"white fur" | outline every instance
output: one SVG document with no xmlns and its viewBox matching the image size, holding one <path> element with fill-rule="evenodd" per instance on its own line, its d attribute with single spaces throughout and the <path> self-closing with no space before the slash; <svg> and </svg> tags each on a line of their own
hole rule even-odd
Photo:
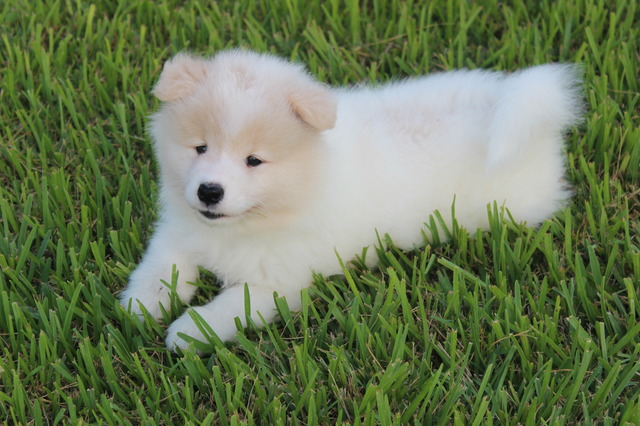
<svg viewBox="0 0 640 426">
<path fill-rule="evenodd" d="M 139 315 L 142 305 L 156 318 L 161 315 L 160 305 L 169 308 L 170 291 L 160 280 L 170 282 L 173 264 L 179 271 L 177 293 L 185 303 L 193 297 L 199 265 L 212 271 L 225 283 L 221 292 L 211 303 L 194 308 L 222 340 L 233 339 L 236 332 L 235 317 L 246 323 L 244 285 L 248 286 L 253 321 L 262 324 L 258 311 L 268 323 L 275 318 L 274 293 L 286 297 L 291 309 L 300 308 L 300 290 L 311 285 L 312 271 L 327 275 L 341 272 L 336 252 L 346 261 L 377 243 L 376 234 L 389 234 L 397 246 L 408 249 L 423 245 L 423 227 L 430 214 L 438 209 L 447 221 L 455 195 L 456 220 L 467 229 L 487 228 L 487 205 L 495 201 L 507 207 L 516 220 L 535 225 L 548 218 L 565 203 L 570 194 L 564 182 L 563 133 L 580 118 L 576 68 L 563 65 L 543 65 L 513 74 L 481 71 L 457 71 L 403 81 L 376 88 L 331 89 L 313 80 L 301 67 L 267 55 L 229 50 L 208 60 L 181 54 L 166 64 L 154 93 L 165 102 L 150 124 L 161 171 L 161 217 L 142 262 L 133 273 L 120 301 Z M 204 339 L 188 313 L 184 312 L 168 329 L 167 346 L 172 349 L 188 346 L 178 333 Z M 224 197 L 217 205 L 205 207 L 196 194 L 201 183 L 218 183 L 225 189 Z M 256 167 L 248 167 L 244 159 L 251 154 L 266 162 Z M 197 211 L 208 210 L 226 216 L 209 220 Z M 207 152 L 198 156 L 194 147 L 207 144 Z M 375 263 L 372 249 L 367 262 Z"/>
</svg>

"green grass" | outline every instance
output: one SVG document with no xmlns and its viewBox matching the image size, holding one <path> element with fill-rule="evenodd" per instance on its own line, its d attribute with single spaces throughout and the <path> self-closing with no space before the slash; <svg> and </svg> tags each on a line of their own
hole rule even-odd
<svg viewBox="0 0 640 426">
<path fill-rule="evenodd" d="M 145 0 L 96 2 L 7 0 L 0 8 L 0 418 L 12 424 L 108 423 L 119 424 L 327 424 L 344 422 L 354 424 L 640 424 L 640 88 L 640 7 L 635 0 L 535 2 L 463 1 L 364 1 L 240 0 L 160 3 Z M 450 238 L 415 252 L 384 251 L 379 269 L 373 271 L 356 264 L 342 277 L 318 277 L 299 313 L 289 313 L 282 302 L 283 320 L 266 328 L 245 330 L 234 344 L 214 343 L 214 356 L 174 355 L 163 349 L 164 323 L 137 321 L 118 307 L 115 297 L 142 254 L 153 223 L 157 171 L 144 125 L 157 104 L 149 92 L 168 56 L 187 48 L 206 55 L 228 46 L 244 46 L 304 61 L 320 79 L 335 84 L 374 81 L 461 67 L 510 70 L 549 61 L 581 62 L 585 69 L 586 121 L 568 135 L 568 180 L 575 186 L 575 198 L 568 208 L 536 230 L 514 225 L 493 209 L 489 234 L 452 228 Z M 198 304 L 216 293 L 215 279 L 204 274 Z"/>
</svg>

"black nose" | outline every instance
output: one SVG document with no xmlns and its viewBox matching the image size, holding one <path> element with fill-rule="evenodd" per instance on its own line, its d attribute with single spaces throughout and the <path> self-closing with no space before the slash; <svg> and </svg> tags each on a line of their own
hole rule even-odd
<svg viewBox="0 0 640 426">
<path fill-rule="evenodd" d="M 224 190 L 222 186 L 218 184 L 214 183 L 204 183 L 199 186 L 197 193 L 199 199 L 207 206 L 211 205 L 216 204 L 221 201 L 224 195 Z"/>
</svg>

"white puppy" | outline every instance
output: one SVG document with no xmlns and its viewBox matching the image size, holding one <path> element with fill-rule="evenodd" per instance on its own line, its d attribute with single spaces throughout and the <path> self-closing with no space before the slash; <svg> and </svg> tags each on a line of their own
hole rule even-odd
<svg viewBox="0 0 640 426">
<path fill-rule="evenodd" d="M 121 303 L 140 315 L 143 306 L 156 318 L 170 306 L 170 289 L 160 281 L 170 282 L 174 265 L 178 271 L 177 294 L 186 303 L 193 297 L 199 266 L 214 272 L 224 285 L 219 295 L 207 305 L 193 308 L 224 341 L 234 338 L 236 316 L 245 325 L 245 283 L 250 297 L 251 317 L 256 324 L 275 319 L 274 293 L 285 297 L 292 310 L 300 307 L 300 291 L 311 284 L 313 272 L 329 275 L 342 272 L 336 255 L 348 260 L 377 243 L 377 235 L 389 234 L 397 247 L 409 249 L 422 245 L 424 224 L 436 209 L 449 221 L 453 200 L 458 223 L 470 230 L 488 227 L 487 205 L 494 202 L 507 207 L 515 220 L 537 225 L 562 207 L 570 194 L 564 182 L 563 133 L 580 118 L 578 82 L 574 66 L 543 65 L 512 74 L 481 71 L 454 71 L 382 86 L 334 90 L 314 80 L 299 66 L 268 55 L 234 50 L 221 53 L 208 60 L 180 53 L 166 64 L 153 93 L 165 104 L 152 118 L 151 131 L 160 168 L 160 218 L 146 253 L 121 296 Z M 168 329 L 167 346 L 172 349 L 188 345 L 178 334 L 204 339 L 190 315 L 184 312 Z M 369 250 L 368 263 L 375 263 L 374 250 Z"/>
</svg>

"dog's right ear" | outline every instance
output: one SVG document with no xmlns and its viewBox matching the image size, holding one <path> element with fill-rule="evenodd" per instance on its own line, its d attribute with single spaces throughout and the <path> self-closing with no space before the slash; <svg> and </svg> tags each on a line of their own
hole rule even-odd
<svg viewBox="0 0 640 426">
<path fill-rule="evenodd" d="M 167 102 L 182 99 L 192 94 L 195 90 L 197 86 L 206 76 L 207 72 L 205 60 L 186 53 L 180 53 L 165 63 L 163 70 L 157 83 L 152 92 L 159 100 Z"/>
</svg>

